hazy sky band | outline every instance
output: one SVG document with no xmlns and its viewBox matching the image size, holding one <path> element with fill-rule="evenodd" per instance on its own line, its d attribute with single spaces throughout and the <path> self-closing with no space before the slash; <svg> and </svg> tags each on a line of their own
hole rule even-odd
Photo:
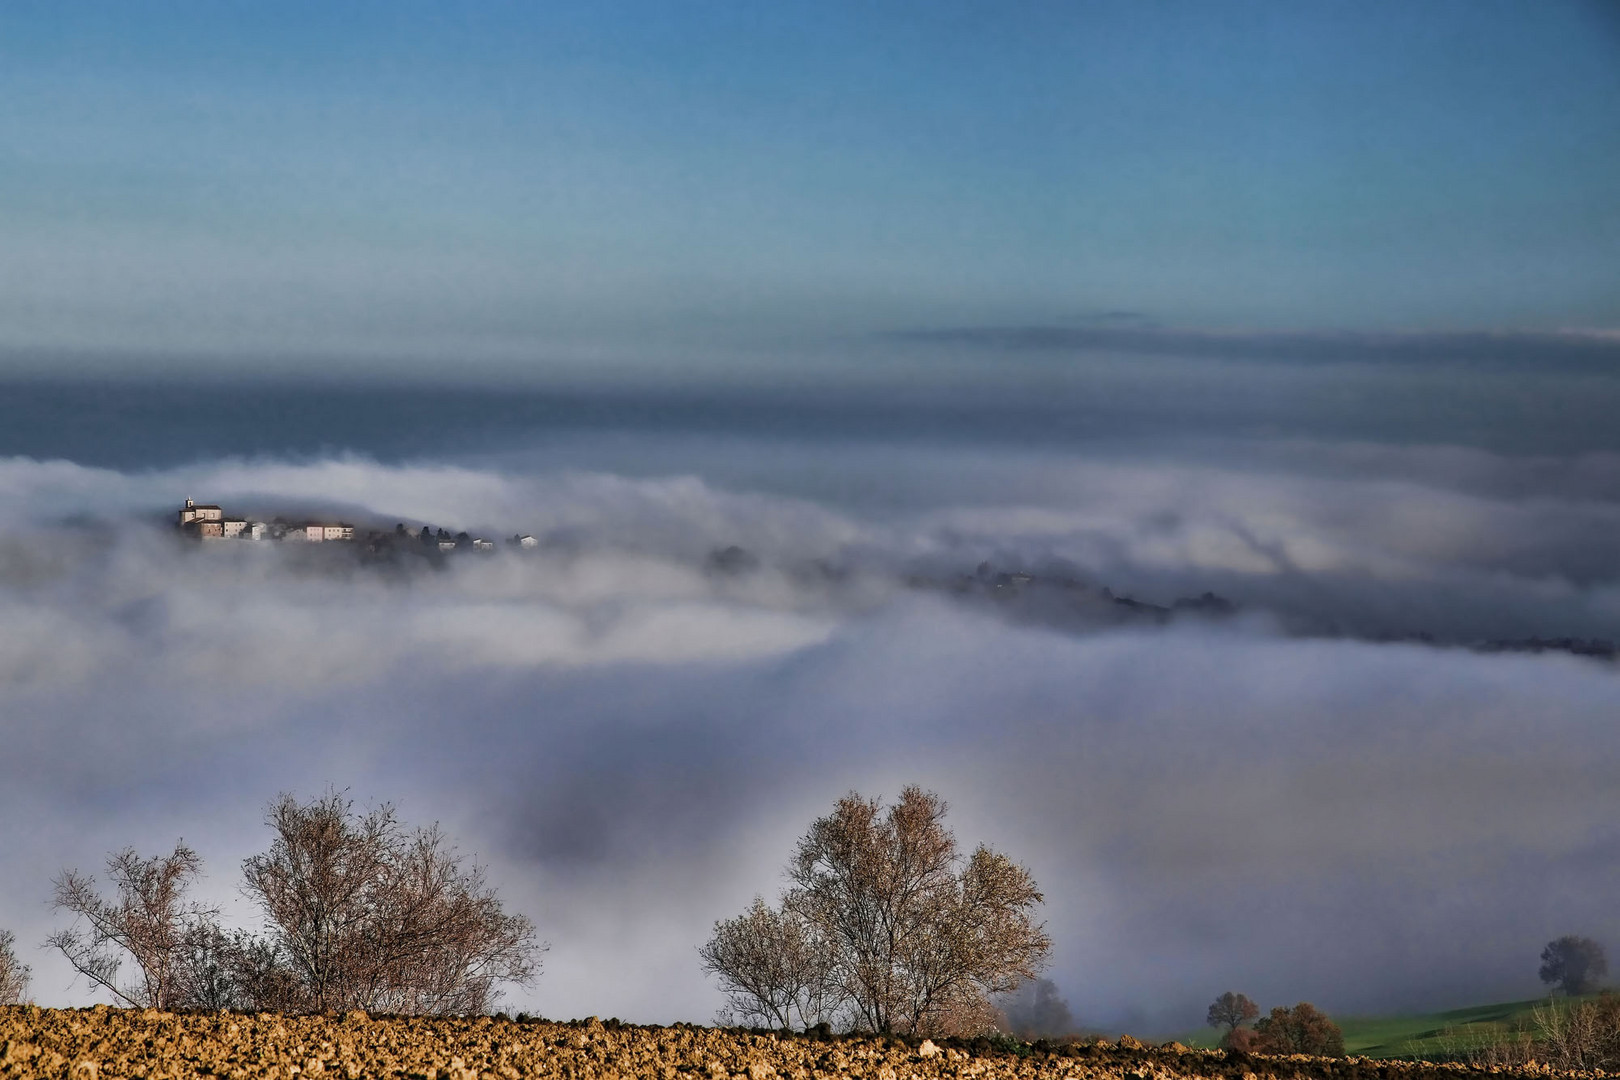
<svg viewBox="0 0 1620 1080">
<path fill-rule="evenodd" d="M 1620 324 L 1620 137 L 1620 19 L 1598 4 L 885 4 L 217 5 L 13 4 L 0 11 L 0 346 L 371 354 L 393 347 L 522 366 L 561 352 L 816 341 L 848 334 L 963 325 L 1073 326 L 1118 310 L 1175 327 L 1364 331 L 1607 328 Z"/>
</svg>

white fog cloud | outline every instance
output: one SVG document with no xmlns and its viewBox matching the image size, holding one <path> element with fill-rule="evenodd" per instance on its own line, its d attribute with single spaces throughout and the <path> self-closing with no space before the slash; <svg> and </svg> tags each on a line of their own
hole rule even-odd
<svg viewBox="0 0 1620 1080">
<path fill-rule="evenodd" d="M 1610 634 L 1620 628 L 1620 516 L 1607 465 L 1588 463 L 1589 484 L 1541 489 L 1541 464 L 1448 451 L 1301 448 L 1290 464 L 941 455 L 933 476 L 895 481 L 930 498 L 874 509 L 698 478 L 336 459 L 304 463 L 228 461 L 136 474 L 14 459 L 0 463 L 0 706 L 9 739 L 0 767 L 0 814 L 29 826 L 4 832 L 0 919 L 30 943 L 47 933 L 50 876 L 129 843 L 153 852 L 182 834 L 210 860 L 209 891 L 246 921 L 232 868 L 264 842 L 261 808 L 278 791 L 346 787 L 361 800 L 396 799 L 409 820 L 442 819 L 553 943 L 546 975 L 514 1003 L 551 1014 L 706 1020 L 716 1003 L 693 952 L 714 920 L 774 888 L 796 833 L 847 789 L 893 794 L 907 781 L 938 788 L 964 841 L 988 840 L 1029 864 L 1048 892 L 1057 978 L 1085 1022 L 1185 1028 L 1222 989 L 1346 1010 L 1469 1002 L 1534 992 L 1534 951 L 1559 932 L 1620 936 L 1614 896 L 1618 673 L 1604 662 L 1282 634 L 1291 619 L 1378 632 Z M 274 512 L 329 509 L 391 528 L 393 521 L 541 536 L 540 550 L 372 565 L 339 550 L 178 542 L 162 518 L 185 495 Z M 983 560 L 1078 576 L 1159 602 L 1212 589 L 1277 618 L 1169 625 L 1037 620 L 935 587 Z M 44 1002 L 84 1001 L 60 963 L 38 953 L 34 993 Z M 757 569 L 723 573 L 707 557 L 735 543 L 759 558 Z"/>
</svg>

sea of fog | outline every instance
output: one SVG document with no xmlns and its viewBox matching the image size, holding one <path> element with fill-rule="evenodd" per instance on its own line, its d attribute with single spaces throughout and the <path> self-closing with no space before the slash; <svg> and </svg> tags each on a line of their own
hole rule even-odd
<svg viewBox="0 0 1620 1080">
<path fill-rule="evenodd" d="M 50 878 L 126 845 L 154 854 L 183 837 L 207 860 L 206 894 L 243 926 L 255 916 L 236 890 L 240 861 L 268 844 L 262 809 L 278 793 L 346 789 L 361 805 L 392 800 L 409 822 L 441 821 L 551 944 L 542 977 L 509 1005 L 547 1015 L 707 1021 L 720 1002 L 695 953 L 714 922 L 777 890 L 794 838 L 845 791 L 892 795 L 913 781 L 942 793 L 959 837 L 1008 851 L 1043 885 L 1056 981 L 1084 1025 L 1171 1033 L 1198 1025 L 1209 999 L 1232 988 L 1270 1005 L 1308 999 L 1335 1013 L 1450 1006 L 1535 995 L 1537 952 L 1550 937 L 1579 932 L 1620 947 L 1620 666 L 1561 653 L 1489 653 L 1466 646 L 1491 639 L 1620 637 L 1620 395 L 1607 375 L 1257 367 L 1213 376 L 1143 361 L 1071 375 L 852 381 L 842 387 L 591 389 L 261 382 L 28 382 L 0 385 L 0 866 L 0 925 L 15 930 L 42 1004 L 92 1000 L 60 961 L 35 947 L 53 927 Z M 187 496 L 260 517 L 332 515 L 365 527 L 535 536 L 530 550 L 393 560 L 291 545 L 181 542 L 168 522 Z M 1124 615 L 1116 596 L 1164 607 L 1209 591 L 1231 612 Z M 1037 593 L 998 600 L 995 574 L 1029 575 Z"/>
</svg>

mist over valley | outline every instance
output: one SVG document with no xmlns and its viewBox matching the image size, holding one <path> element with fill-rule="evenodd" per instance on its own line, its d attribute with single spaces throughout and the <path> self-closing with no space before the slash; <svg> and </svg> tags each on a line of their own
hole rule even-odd
<svg viewBox="0 0 1620 1080">
<path fill-rule="evenodd" d="M 1610 926 L 1615 679 L 1613 660 L 1463 649 L 1490 640 L 1616 637 L 1620 624 L 1620 459 L 1604 448 L 1567 460 L 1451 445 L 1297 442 L 1258 446 L 1206 432 L 1196 453 L 1119 442 L 1068 448 L 1009 439 L 595 430 L 577 425 L 469 453 L 195 454 L 133 471 L 16 456 L 0 463 L 0 603 L 5 610 L 0 686 L 11 731 L 5 810 L 42 825 L 7 837 L 5 902 L 24 941 L 51 927 L 41 884 L 124 844 L 157 851 L 181 835 L 206 857 L 208 893 L 236 920 L 249 920 L 231 871 L 257 844 L 263 805 L 279 791 L 343 790 L 446 825 L 552 944 L 542 977 L 513 1001 L 540 1014 L 705 1020 L 715 1003 L 692 953 L 713 921 L 776 889 L 784 853 L 803 824 L 841 794 L 923 784 L 947 796 L 958 829 L 1015 855 L 1040 881 L 1055 949 L 1050 975 L 1086 1025 L 1176 1032 L 1221 985 L 1350 1013 L 1532 994 L 1534 951 L 1560 926 Z M 186 540 L 171 524 L 182 495 L 263 517 L 329 515 L 378 532 L 381 546 Z M 395 525 L 538 543 L 445 555 L 397 535 Z M 82 1001 L 49 956 L 33 958 L 39 992 Z"/>
</svg>

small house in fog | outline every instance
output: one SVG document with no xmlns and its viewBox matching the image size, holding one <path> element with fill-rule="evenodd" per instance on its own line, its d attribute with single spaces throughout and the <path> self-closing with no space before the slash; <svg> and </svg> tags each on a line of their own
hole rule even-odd
<svg viewBox="0 0 1620 1080">
<path fill-rule="evenodd" d="M 513 543 L 517 546 L 524 549 L 529 549 L 538 547 L 539 543 L 537 539 L 531 535 L 523 534 L 514 536 Z"/>
</svg>

